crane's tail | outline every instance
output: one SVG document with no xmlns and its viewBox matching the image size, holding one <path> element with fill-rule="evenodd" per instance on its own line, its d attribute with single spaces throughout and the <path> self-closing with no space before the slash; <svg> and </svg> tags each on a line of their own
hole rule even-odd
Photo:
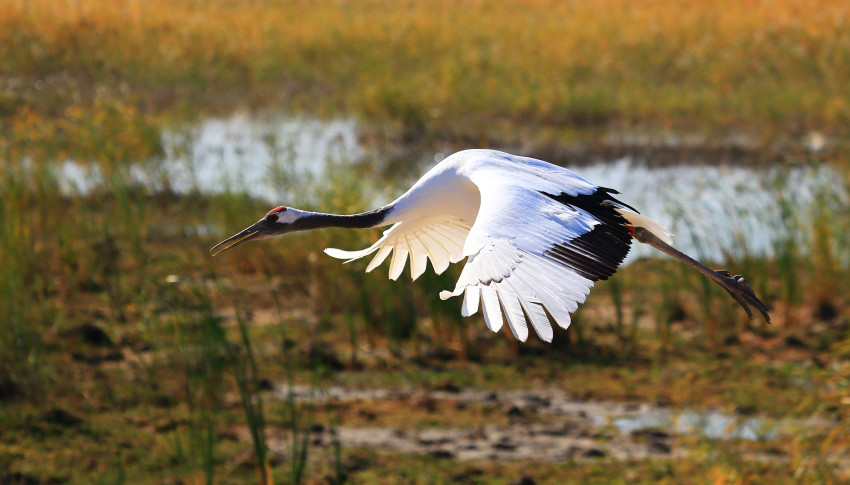
<svg viewBox="0 0 850 485">
<path fill-rule="evenodd" d="M 653 219 L 619 207 L 616 211 L 621 215 L 634 227 L 640 227 L 644 228 L 667 244 L 672 244 L 672 238 L 673 234 L 659 222 Z"/>
</svg>

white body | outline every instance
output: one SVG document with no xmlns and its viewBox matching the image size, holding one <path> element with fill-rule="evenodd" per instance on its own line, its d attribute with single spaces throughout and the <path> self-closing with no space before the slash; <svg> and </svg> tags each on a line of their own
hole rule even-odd
<svg viewBox="0 0 850 485">
<path fill-rule="evenodd" d="M 545 255 L 555 245 L 566 245 L 603 223 L 590 213 L 559 202 L 545 194 L 592 195 L 598 188 L 571 171 L 542 161 L 491 150 L 467 150 L 451 155 L 435 166 L 392 204 L 384 223 L 394 225 L 372 247 L 359 251 L 325 250 L 332 257 L 351 260 L 377 253 L 366 269 L 370 272 L 392 253 L 389 274 L 393 280 L 399 277 L 409 256 L 411 260 L 411 276 L 415 279 L 425 271 L 428 258 L 439 275 L 450 263 L 469 258 L 454 290 L 441 292 L 441 299 L 464 294 L 462 315 L 473 315 L 481 305 L 488 328 L 495 332 L 503 326 L 502 310 L 514 336 L 521 341 L 527 340 L 529 321 L 541 340 L 552 341 L 553 332 L 547 313 L 564 329 L 570 325 L 570 315 L 585 298 L 594 282 Z M 616 209 L 633 227 L 644 227 L 669 244 L 670 234 L 654 220 L 640 215 L 618 204 Z"/>
</svg>

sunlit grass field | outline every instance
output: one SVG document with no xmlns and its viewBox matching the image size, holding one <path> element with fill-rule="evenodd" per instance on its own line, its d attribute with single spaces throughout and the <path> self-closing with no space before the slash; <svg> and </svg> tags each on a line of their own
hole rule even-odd
<svg viewBox="0 0 850 485">
<path fill-rule="evenodd" d="M 567 1 L 459 2 L 150 0 L 11 0 L 0 7 L 0 55 L 4 61 L 0 109 L 7 138 L 19 124 L 31 128 L 10 136 L 46 146 L 82 151 L 87 157 L 103 157 L 99 146 L 122 134 L 143 139 L 144 125 L 178 113 L 188 116 L 243 107 L 299 110 L 328 115 L 346 113 L 383 122 L 393 119 L 417 133 L 485 139 L 521 134 L 562 140 L 617 129 L 748 136 L 764 147 L 786 139 L 797 140 L 814 129 L 839 138 L 844 148 L 850 111 L 845 79 L 850 78 L 850 6 L 839 0 L 812 2 L 802 0 L 693 2 L 607 0 L 596 2 Z M 145 154 L 143 147 L 133 146 L 131 153 Z"/>
<path fill-rule="evenodd" d="M 850 216 L 827 200 L 811 214 L 810 252 L 789 239 L 778 243 L 772 258 L 732 256 L 721 264 L 744 274 L 773 309 L 774 326 L 749 321 L 727 296 L 690 271 L 664 260 L 641 260 L 595 288 L 568 331 L 557 331 L 552 345 L 489 334 L 480 318 L 461 319 L 457 301 L 440 302 L 438 291 L 453 287 L 460 269 L 391 283 L 382 270 L 364 276 L 362 261 L 345 266 L 321 253 L 323 247 L 365 248 L 381 231 L 323 231 L 254 244 L 212 261 L 208 247 L 271 208 L 240 193 L 178 194 L 141 188 L 130 174 L 130 164 L 162 160 L 162 129 L 239 110 L 356 117 L 372 133 L 403 133 L 394 142 L 458 146 L 603 142 L 611 132 L 702 134 L 708 141 L 694 152 L 739 136 L 754 140 L 742 163 L 765 159 L 784 164 L 831 163 L 849 191 L 847 129 L 850 118 L 850 6 L 844 1 L 704 2 L 645 1 L 557 2 L 375 2 L 7 0 L 0 8 L 0 483 L 513 483 L 526 476 L 538 483 L 624 482 L 635 483 L 838 483 L 850 479 L 850 271 L 839 263 L 850 238 Z M 403 430 L 517 424 L 510 410 L 488 405 L 420 402 L 306 403 L 269 397 L 292 383 L 321 391 L 331 386 L 423 390 L 561 388 L 580 400 L 646 403 L 676 410 L 717 410 L 734 415 L 817 420 L 805 433 L 753 442 L 678 436 L 673 449 L 687 452 L 661 459 L 467 462 L 436 454 L 409 454 L 314 444 L 315 432 L 352 426 L 385 426 Z M 289 180 L 294 194 L 326 211 L 353 212 L 370 208 L 363 181 L 377 176 L 368 160 L 328 173 L 324 180 Z M 104 183 L 84 195 L 63 194 L 56 165 L 68 159 L 99 167 Z M 807 150 L 800 144 L 814 132 L 829 140 L 825 150 Z M 548 417 L 531 413 L 520 420 L 545 422 Z M 783 229 L 789 235 L 804 230 L 790 222 Z"/>
</svg>

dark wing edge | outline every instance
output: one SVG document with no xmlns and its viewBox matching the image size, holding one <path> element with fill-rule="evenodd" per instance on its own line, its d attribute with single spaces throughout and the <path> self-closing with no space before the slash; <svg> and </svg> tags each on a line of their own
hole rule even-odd
<svg viewBox="0 0 850 485">
<path fill-rule="evenodd" d="M 571 208 L 585 212 L 600 222 L 590 231 L 569 241 L 557 244 L 543 254 L 547 257 L 576 271 L 579 275 L 592 281 L 605 280 L 614 274 L 630 250 L 632 236 L 628 221 L 617 211 L 617 207 L 625 207 L 635 212 L 636 210 L 611 196 L 616 190 L 600 187 L 591 194 L 570 195 L 563 193 L 556 195 L 545 193 L 543 194 Z"/>
</svg>

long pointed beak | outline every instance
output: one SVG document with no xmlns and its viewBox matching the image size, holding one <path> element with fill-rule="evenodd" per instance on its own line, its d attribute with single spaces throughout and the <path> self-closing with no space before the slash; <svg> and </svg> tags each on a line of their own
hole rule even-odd
<svg viewBox="0 0 850 485">
<path fill-rule="evenodd" d="M 266 227 L 265 223 L 261 220 L 253 225 L 213 246 L 210 250 L 213 257 L 246 242 L 260 237 Z"/>
</svg>

